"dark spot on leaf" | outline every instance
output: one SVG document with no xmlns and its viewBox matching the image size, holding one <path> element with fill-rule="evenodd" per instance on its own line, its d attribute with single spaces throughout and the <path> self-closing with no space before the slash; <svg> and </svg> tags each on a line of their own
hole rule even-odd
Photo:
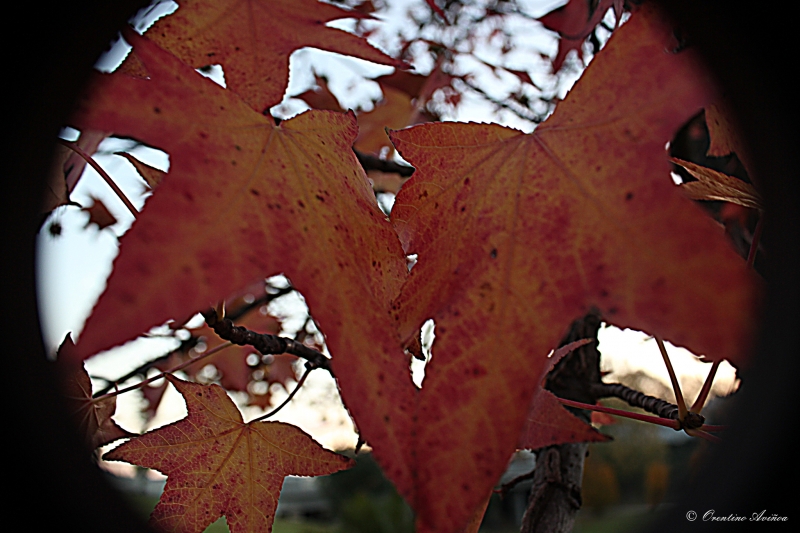
<svg viewBox="0 0 800 533">
<path fill-rule="evenodd" d="M 464 207 L 463 205 L 460 210 L 462 212 L 464 212 L 466 209 L 465 205 Z"/>
<path fill-rule="evenodd" d="M 632 199 L 634 195 L 632 192 L 628 192 L 625 197 L 625 200 L 628 201 L 632 200 Z"/>
<path fill-rule="evenodd" d="M 305 204 L 300 200 L 298 200 L 298 204 L 301 208 L 305 208 Z"/>
<path fill-rule="evenodd" d="M 153 113 L 160 114 L 161 112 L 161 111 L 159 107 L 154 107 L 153 111 L 155 112 Z"/>
<path fill-rule="evenodd" d="M 319 201 L 323 202 L 325 201 L 324 197 L 323 197 L 320 195 L 315 195 L 315 196 Z"/>
<path fill-rule="evenodd" d="M 469 178 L 465 178 L 463 183 L 465 184 L 463 185 L 468 185 L 470 184 L 470 180 Z"/>
<path fill-rule="evenodd" d="M 260 194 L 260 192 L 258 190 L 254 189 L 250 189 L 250 193 L 255 196 L 259 196 Z M 272 208 L 272 206 L 271 204 L 267 207 Z"/>
<path fill-rule="evenodd" d="M 495 248 L 493 248 L 490 253 L 490 257 L 493 259 L 495 259 L 497 256 L 497 249 Z"/>
</svg>

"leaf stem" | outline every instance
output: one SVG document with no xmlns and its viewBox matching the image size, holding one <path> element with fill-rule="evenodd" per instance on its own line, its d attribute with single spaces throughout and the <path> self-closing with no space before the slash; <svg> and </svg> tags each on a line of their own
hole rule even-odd
<svg viewBox="0 0 800 533">
<path fill-rule="evenodd" d="M 763 230 L 763 213 L 761 213 L 755 228 L 748 255 L 747 261 L 747 265 L 749 268 L 753 268 L 755 259 L 757 252 L 760 240 L 761 235 Z"/>
<path fill-rule="evenodd" d="M 660 337 L 654 336 L 667 368 L 668 372 L 676 398 L 676 402 L 679 411 L 678 418 L 682 421 L 684 420 L 688 411 L 676 376 L 664 344 Z"/>
<path fill-rule="evenodd" d="M 215 354 L 233 345 L 230 341 L 207 351 L 196 357 L 192 358 L 169 370 L 160 373 L 144 380 L 138 383 L 123 389 L 93 397 L 92 401 L 97 402 L 104 399 L 112 397 L 140 388 L 145 385 L 164 377 L 164 376 L 181 370 L 205 358 Z"/>
<path fill-rule="evenodd" d="M 709 374 L 704 383 L 699 395 L 690 409 L 690 412 L 695 413 L 700 413 L 707 399 L 716 373 L 720 363 L 720 361 L 718 360 L 713 362 Z"/>
<path fill-rule="evenodd" d="M 599 405 L 592 405 L 566 399 L 558 398 L 560 403 L 573 407 L 606 413 L 664 426 L 677 430 L 681 429 L 680 423 L 676 420 L 668 419 L 636 413 L 624 411 Z"/>
<path fill-rule="evenodd" d="M 61 144 L 71 149 L 79 155 L 95 170 L 96 170 L 135 218 L 137 217 L 138 212 L 131 202 L 113 180 L 97 162 L 88 154 L 75 143 L 61 139 L 57 139 Z"/>
<path fill-rule="evenodd" d="M 219 319 L 215 309 L 209 309 L 201 312 L 208 326 L 221 338 L 242 346 L 247 345 L 252 346 L 263 355 L 287 353 L 306 359 L 316 368 L 323 368 L 333 375 L 330 360 L 322 353 L 295 340 L 274 335 L 257 333 L 236 325 L 228 318 Z"/>
<path fill-rule="evenodd" d="M 271 411 L 250 421 L 249 423 L 257 422 L 270 417 L 279 411 L 292 400 L 303 384 L 310 372 L 316 368 L 311 362 L 306 363 L 306 369 L 295 387 L 285 400 L 281 404 Z"/>
</svg>

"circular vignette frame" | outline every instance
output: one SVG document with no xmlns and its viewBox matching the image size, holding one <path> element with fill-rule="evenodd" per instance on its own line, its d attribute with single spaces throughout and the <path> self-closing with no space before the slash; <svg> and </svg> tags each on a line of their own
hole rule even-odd
<svg viewBox="0 0 800 533">
<path fill-rule="evenodd" d="M 84 451 L 58 396 L 54 374 L 47 363 L 38 322 L 35 280 L 35 239 L 41 219 L 38 209 L 56 138 L 96 60 L 131 14 L 148 3 L 134 0 L 91 1 L 36 5 L 23 4 L 6 7 L 7 30 L 4 34 L 5 113 L 12 118 L 4 127 L 3 291 L 6 374 L 6 480 L 14 494 L 6 519 L 21 529 L 35 531 L 76 527 L 83 531 L 149 531 L 148 527 L 107 483 Z M 797 186 L 800 181 L 800 162 L 793 157 L 800 143 L 800 131 L 797 127 L 798 103 L 785 72 L 770 67 L 775 64 L 791 69 L 794 31 L 791 17 L 781 17 L 760 6 L 714 0 L 699 2 L 680 0 L 661 3 L 687 35 L 689 43 L 698 47 L 736 109 L 762 182 L 767 209 L 764 238 L 768 255 L 766 276 L 769 288 L 753 365 L 743 373 L 744 386 L 737 394 L 728 431 L 690 487 L 686 487 L 683 500 L 651 526 L 651 531 L 676 531 L 687 527 L 686 511 L 715 509 L 715 515 L 749 515 L 763 510 L 796 520 L 790 511 L 791 494 L 780 485 L 796 483 L 796 453 L 790 433 L 792 419 L 796 416 L 797 342 L 794 336 L 800 322 L 798 215 Z M 728 530 L 731 524 L 705 522 L 703 531 Z"/>
</svg>

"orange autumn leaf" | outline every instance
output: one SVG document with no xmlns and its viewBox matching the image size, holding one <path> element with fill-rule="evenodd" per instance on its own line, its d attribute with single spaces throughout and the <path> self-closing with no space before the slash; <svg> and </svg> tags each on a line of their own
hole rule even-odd
<svg viewBox="0 0 800 533">
<path fill-rule="evenodd" d="M 699 181 L 682 183 L 679 188 L 690 198 L 694 200 L 713 200 L 724 201 L 751 208 L 763 209 L 763 202 L 757 191 L 752 185 L 741 180 L 710 168 L 676 158 L 671 158 L 671 161 L 681 166 Z"/>
<path fill-rule="evenodd" d="M 73 355 L 74 345 L 69 334 L 58 349 L 57 362 L 61 375 L 62 391 L 71 414 L 89 449 L 94 449 L 122 438 L 135 436 L 115 423 L 112 418 L 116 409 L 116 396 L 93 399 L 91 381 L 82 363 Z"/>
<path fill-rule="evenodd" d="M 534 450 L 548 446 L 567 443 L 588 442 L 602 442 L 610 440 L 609 436 L 604 435 L 588 424 L 571 413 L 560 403 L 555 395 L 540 387 L 534 395 L 517 445 L 518 449 L 527 449 Z"/>
<path fill-rule="evenodd" d="M 120 251 L 107 285 L 85 326 L 78 347 L 83 358 L 126 341 L 172 319 L 180 321 L 263 278 L 283 272 L 302 295 L 325 336 L 343 398 L 366 441 L 381 445 L 375 456 L 397 460 L 390 475 L 411 478 L 403 429 L 410 419 L 414 387 L 401 346 L 388 314 L 390 302 L 407 276 L 406 259 L 393 228 L 379 208 L 362 168 L 351 151 L 357 127 L 354 115 L 314 110 L 276 125 L 272 119 L 254 111 L 235 95 L 205 78 L 143 37 L 130 36 L 135 52 L 151 74 L 148 80 L 117 74 L 101 76 L 92 98 L 84 101 L 73 121 L 81 126 L 102 127 L 168 151 L 170 158 L 170 177 L 157 188 L 129 232 L 120 239 Z"/>
<path fill-rule="evenodd" d="M 646 5 L 618 30 L 550 118 L 529 135 L 495 125 L 451 124 L 422 125 L 390 135 L 400 154 L 418 169 L 398 194 L 392 217 L 406 252 L 419 258 L 393 307 L 403 340 L 412 337 L 427 318 L 435 321 L 436 337 L 412 428 L 415 449 L 424 450 L 413 457 L 417 483 L 395 482 L 418 513 L 418 531 L 454 531 L 469 515 L 501 473 L 518 440 L 530 399 L 547 365 L 546 356 L 573 320 L 595 306 L 609 323 L 659 334 L 708 357 L 743 363 L 753 328 L 754 279 L 711 220 L 673 188 L 665 146 L 677 129 L 706 103 L 709 94 L 690 53 L 672 54 L 664 49 L 672 33 Z M 457 498 L 441 498 L 458 479 Z M 458 443 L 447 437 L 458 433 Z"/>
<path fill-rule="evenodd" d="M 307 46 L 353 56 L 377 63 L 400 67 L 403 63 L 390 57 L 368 44 L 366 40 L 341 30 L 327 27 L 325 23 L 344 18 L 372 18 L 368 15 L 313 0 L 247 0 L 243 2 L 232 0 L 182 0 L 176 12 L 157 21 L 146 33 L 149 38 L 193 67 L 198 68 L 212 64 L 222 64 L 227 87 L 238 94 L 258 112 L 264 111 L 281 101 L 288 82 L 290 54 L 295 50 Z"/>
<path fill-rule="evenodd" d="M 392 146 L 386 134 L 386 128 L 402 128 L 408 125 L 414 111 L 410 96 L 404 92 L 389 86 L 383 86 L 383 99 L 377 103 L 372 111 L 359 114 L 358 118 L 359 132 L 355 144 L 356 149 L 364 153 L 380 154 L 382 148 Z"/>
<path fill-rule="evenodd" d="M 345 111 L 336 97 L 330 90 L 326 78 L 319 76 L 315 74 L 315 83 L 316 87 L 310 89 L 294 97 L 303 101 L 313 109 L 322 110 L 327 110 L 341 112 Z"/>
<path fill-rule="evenodd" d="M 285 475 L 312 476 L 330 474 L 350 467 L 354 464 L 352 460 L 324 449 L 308 435 L 296 427 L 278 422 L 243 422 L 240 412 L 221 387 L 215 385 L 205 386 L 166 376 L 185 399 L 188 413 L 186 418 L 135 438 L 105 454 L 104 459 L 125 461 L 159 471 L 168 476 L 164 491 L 151 516 L 151 524 L 161 530 L 184 533 L 201 532 L 221 516 L 225 516 L 231 533 L 263 531 L 270 532 Z"/>
</svg>

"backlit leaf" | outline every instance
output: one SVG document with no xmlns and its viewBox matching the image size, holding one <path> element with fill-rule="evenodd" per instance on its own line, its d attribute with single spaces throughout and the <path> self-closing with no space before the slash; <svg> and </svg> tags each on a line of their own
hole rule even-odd
<svg viewBox="0 0 800 533">
<path fill-rule="evenodd" d="M 227 87 L 236 92 L 257 111 L 261 112 L 281 102 L 288 80 L 290 54 L 296 49 L 307 46 L 354 56 L 374 62 L 394 66 L 403 66 L 402 62 L 391 58 L 370 45 L 364 39 L 338 29 L 326 27 L 327 22 L 344 18 L 371 18 L 357 11 L 347 11 L 333 5 L 312 0 L 182 0 L 176 12 L 157 21 L 147 32 L 147 36 L 194 68 L 215 64 L 222 64 Z"/>
<path fill-rule="evenodd" d="M 92 399 L 92 387 L 90 378 L 84 367 L 82 362 L 73 356 L 74 344 L 69 334 L 60 347 L 58 353 L 57 364 L 59 368 L 63 392 L 67 406 L 89 449 L 94 449 L 122 438 L 135 436 L 115 423 L 112 418 L 116 409 L 116 396 Z"/>
<path fill-rule="evenodd" d="M 416 484 L 397 485 L 418 513 L 418 531 L 449 532 L 463 524 L 498 477 L 517 443 L 528 405 L 547 365 L 546 355 L 574 320 L 595 306 L 609 323 L 655 333 L 714 359 L 726 358 L 741 364 L 748 347 L 753 324 L 754 280 L 712 221 L 677 191 L 671 181 L 665 146 L 678 128 L 707 102 L 709 93 L 690 53 L 672 54 L 667 44 L 673 36 L 650 7 L 645 6 L 614 34 L 552 116 L 529 135 L 495 125 L 461 124 L 427 124 L 390 134 L 400 154 L 418 169 L 398 194 L 392 217 L 407 253 L 419 255 L 393 311 L 403 339 L 409 339 L 427 319 L 435 319 L 436 337 L 419 400 L 414 428 Z"/>
<path fill-rule="evenodd" d="M 270 118 L 255 112 L 235 95 L 203 77 L 143 37 L 131 36 L 135 52 L 149 71 L 149 80 L 117 74 L 102 76 L 91 99 L 84 101 L 74 121 L 81 126 L 92 126 L 139 139 L 170 154 L 170 172 L 120 242 L 120 251 L 106 289 L 89 317 L 78 344 L 82 358 L 124 342 L 170 319 L 180 321 L 273 274 L 284 273 L 301 293 L 325 337 L 344 402 L 366 440 L 375 446 L 376 457 L 396 461 L 388 473 L 395 478 L 411 479 L 405 431 L 411 418 L 414 387 L 408 369 L 408 362 L 390 320 L 389 306 L 407 275 L 406 259 L 392 226 L 380 210 L 368 182 L 352 150 L 357 128 L 354 115 L 313 110 L 278 125 Z"/>
<path fill-rule="evenodd" d="M 231 532 L 270 532 L 285 475 L 311 476 L 328 474 L 348 468 L 354 464 L 352 460 L 324 449 L 309 436 L 295 426 L 278 422 L 254 422 L 245 424 L 238 410 L 222 388 L 191 383 L 168 376 L 169 380 L 185 399 L 188 413 L 186 418 L 128 441 L 104 456 L 105 460 L 121 460 L 160 471 L 169 477 L 163 493 L 151 516 L 151 524 L 162 530 L 185 533 L 200 532 L 221 516 L 225 516 Z"/>
<path fill-rule="evenodd" d="M 676 158 L 670 159 L 686 169 L 697 181 L 684 183 L 679 187 L 690 198 L 694 200 L 714 200 L 730 202 L 746 207 L 758 209 L 763 209 L 763 203 L 756 189 L 751 185 L 741 180 L 718 171 Z"/>
</svg>

